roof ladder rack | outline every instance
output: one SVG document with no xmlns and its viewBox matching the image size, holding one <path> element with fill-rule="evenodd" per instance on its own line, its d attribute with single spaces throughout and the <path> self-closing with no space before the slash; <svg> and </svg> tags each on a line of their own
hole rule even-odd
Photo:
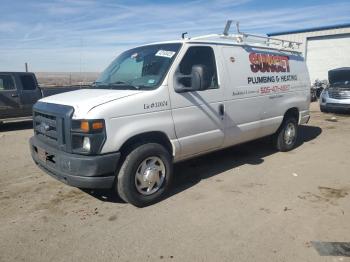
<svg viewBox="0 0 350 262">
<path fill-rule="evenodd" d="M 296 51 L 297 53 L 302 43 L 298 42 L 281 39 L 264 36 L 245 33 L 240 31 L 239 26 L 239 22 L 235 21 L 237 34 L 228 34 L 233 20 L 228 20 L 222 34 L 214 34 L 199 36 L 190 39 L 194 40 L 207 39 L 218 38 L 228 40 L 232 40 L 238 43 L 253 43 L 261 45 L 262 44 L 266 46 L 271 47 L 272 46 L 281 50 Z"/>
</svg>

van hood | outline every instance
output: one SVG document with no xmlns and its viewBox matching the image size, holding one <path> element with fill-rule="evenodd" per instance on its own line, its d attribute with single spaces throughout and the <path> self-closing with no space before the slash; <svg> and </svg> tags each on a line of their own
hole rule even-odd
<svg viewBox="0 0 350 262">
<path fill-rule="evenodd" d="M 82 115 L 87 113 L 93 108 L 102 104 L 108 103 L 108 102 L 124 98 L 130 96 L 135 95 L 142 92 L 137 90 L 121 90 L 99 89 L 83 89 L 79 90 L 73 91 L 59 94 L 43 98 L 39 101 L 41 102 L 66 105 L 74 107 L 74 114 L 73 118 L 76 116 Z"/>
</svg>

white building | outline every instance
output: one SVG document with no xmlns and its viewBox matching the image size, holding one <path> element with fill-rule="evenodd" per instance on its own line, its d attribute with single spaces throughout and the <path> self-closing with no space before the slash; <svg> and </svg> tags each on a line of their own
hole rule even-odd
<svg viewBox="0 0 350 262">
<path fill-rule="evenodd" d="M 316 79 L 323 80 L 328 79 L 328 70 L 341 67 L 350 67 L 350 23 L 338 25 L 313 28 L 299 30 L 269 33 L 268 36 L 302 43 L 301 50 L 302 51 L 307 63 L 312 84 Z"/>
</svg>

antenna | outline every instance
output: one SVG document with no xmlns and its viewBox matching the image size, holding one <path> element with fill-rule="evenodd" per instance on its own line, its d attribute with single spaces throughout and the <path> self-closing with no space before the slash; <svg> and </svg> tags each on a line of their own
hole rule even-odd
<svg viewBox="0 0 350 262">
<path fill-rule="evenodd" d="M 189 33 L 188 32 L 184 32 L 183 34 L 182 32 L 182 39 L 185 39 L 185 35 Z"/>
</svg>

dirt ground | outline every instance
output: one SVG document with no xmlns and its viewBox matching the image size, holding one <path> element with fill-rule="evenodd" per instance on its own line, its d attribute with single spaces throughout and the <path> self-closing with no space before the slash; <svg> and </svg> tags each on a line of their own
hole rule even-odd
<svg viewBox="0 0 350 262">
<path fill-rule="evenodd" d="M 171 195 L 163 201 L 147 208 L 139 209 L 122 202 L 109 191 L 84 191 L 64 185 L 45 174 L 35 166 L 31 159 L 28 147 L 28 139 L 32 134 L 31 123 L 12 123 L 0 127 L 0 261 L 213 261 L 350 261 L 343 253 L 350 252 L 350 247 L 343 244 L 343 252 L 330 252 L 325 246 L 335 245 L 327 242 L 350 242 L 350 116 L 319 113 L 317 104 L 312 103 L 312 116 L 310 124 L 300 127 L 300 138 L 296 149 L 287 153 L 275 152 L 266 140 L 256 141 L 211 154 L 176 165 L 175 170 L 176 179 Z"/>
</svg>

